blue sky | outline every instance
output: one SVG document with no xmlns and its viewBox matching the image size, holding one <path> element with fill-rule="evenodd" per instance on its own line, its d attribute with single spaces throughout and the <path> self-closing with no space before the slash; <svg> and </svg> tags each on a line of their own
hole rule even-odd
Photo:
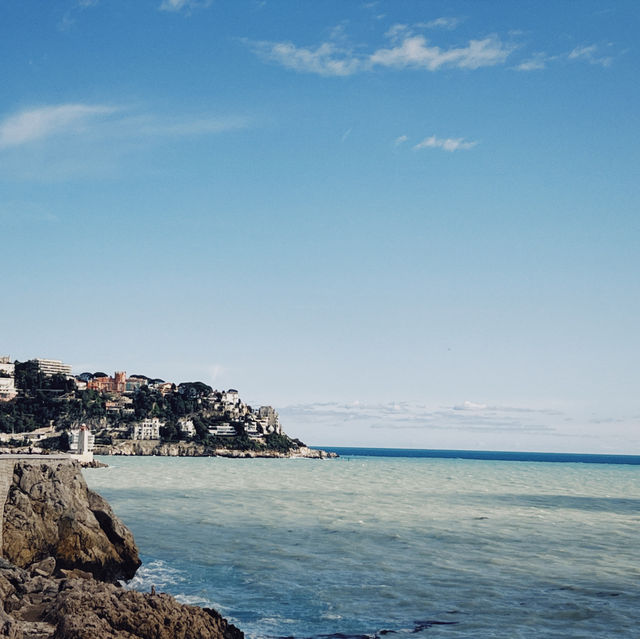
<svg viewBox="0 0 640 639">
<path fill-rule="evenodd" d="M 529 2 L 327 1 L 64 0 L 54 3 L 1 0 L 0 9 L 0 226 L 2 238 L 2 352 L 20 360 L 40 356 L 68 360 L 76 370 L 126 370 L 177 381 L 199 379 L 219 388 L 237 387 L 252 404 L 271 403 L 280 410 L 286 430 L 310 443 L 448 448 L 640 453 L 638 382 L 640 295 L 638 9 L 637 2 Z"/>
</svg>

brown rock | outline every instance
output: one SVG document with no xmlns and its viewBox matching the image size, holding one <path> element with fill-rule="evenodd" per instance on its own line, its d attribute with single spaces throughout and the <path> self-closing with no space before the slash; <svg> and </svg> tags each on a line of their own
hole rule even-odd
<svg viewBox="0 0 640 639">
<path fill-rule="evenodd" d="M 78 464 L 64 460 L 40 461 L 20 460 L 15 464 L 13 480 L 4 509 L 3 548 L 4 557 L 18 566 L 25 567 L 50 557 L 55 558 L 57 568 L 85 570 L 91 572 L 96 578 L 110 581 L 132 578 L 141 562 L 131 533 L 117 518 L 106 501 L 88 489 Z"/>
<path fill-rule="evenodd" d="M 181 604 L 167 594 L 154 595 L 125 590 L 106 583 L 69 580 L 55 601 L 45 611 L 44 619 L 56 627 L 55 639 L 116 639 L 243 639 L 243 633 L 225 620 L 215 611 Z"/>
<path fill-rule="evenodd" d="M 31 574 L 36 575 L 47 577 L 52 575 L 56 567 L 56 559 L 52 557 L 48 557 L 40 562 L 35 563 L 30 566 Z"/>
</svg>

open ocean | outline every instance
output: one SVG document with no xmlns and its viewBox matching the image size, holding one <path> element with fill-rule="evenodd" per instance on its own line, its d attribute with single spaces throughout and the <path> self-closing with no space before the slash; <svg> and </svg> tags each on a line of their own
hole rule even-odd
<svg viewBox="0 0 640 639">
<path fill-rule="evenodd" d="M 465 459 L 462 451 L 396 451 L 369 449 L 332 449 L 346 455 L 335 460 L 114 457 L 101 458 L 110 468 L 83 471 L 91 488 L 100 492 L 134 533 L 144 564 L 130 586 L 146 592 L 152 587 L 172 594 L 183 602 L 214 607 L 251 637 L 381 636 L 387 632 L 399 637 L 469 639 L 556 638 L 560 639 L 635 638 L 640 636 L 640 457 L 587 459 L 594 456 L 536 456 L 531 462 L 521 453 L 476 453 L 481 459 Z"/>
</svg>

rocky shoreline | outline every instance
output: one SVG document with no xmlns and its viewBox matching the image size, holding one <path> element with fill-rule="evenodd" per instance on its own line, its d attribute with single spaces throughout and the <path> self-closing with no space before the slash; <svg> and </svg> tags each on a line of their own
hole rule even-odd
<svg viewBox="0 0 640 639">
<path fill-rule="evenodd" d="M 192 442 L 166 442 L 160 443 L 153 440 L 123 440 L 109 445 L 96 445 L 94 449 L 94 455 L 147 456 L 197 457 L 259 458 L 291 458 L 326 459 L 339 457 L 336 453 L 302 446 L 283 452 L 269 449 L 259 450 L 244 450 L 217 448 Z"/>
<path fill-rule="evenodd" d="M 141 564 L 132 534 L 115 515 L 106 501 L 88 488 L 78 463 L 62 459 L 6 459 L 0 459 L 0 577 L 0 637 L 18 639 L 243 639 L 243 633 L 213 610 L 181 604 L 169 595 L 161 593 L 141 593 L 127 590 L 118 585 L 118 580 L 131 578 Z"/>
</svg>

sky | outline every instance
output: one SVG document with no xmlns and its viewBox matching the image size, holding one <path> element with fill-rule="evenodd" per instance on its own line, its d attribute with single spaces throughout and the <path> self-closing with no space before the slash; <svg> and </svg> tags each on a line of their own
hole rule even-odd
<svg viewBox="0 0 640 639">
<path fill-rule="evenodd" d="M 275 405 L 286 431 L 312 445 L 333 445 L 640 454 L 639 332 L 640 302 L 640 108 L 638 32 L 640 8 L 635 0 L 545 2 L 224 0 L 0 0 L 0 125 L 1 353 L 21 361 L 40 356 L 72 363 L 75 372 L 125 370 L 177 382 L 201 380 L 219 389 L 236 388 L 248 403 Z"/>
</svg>

